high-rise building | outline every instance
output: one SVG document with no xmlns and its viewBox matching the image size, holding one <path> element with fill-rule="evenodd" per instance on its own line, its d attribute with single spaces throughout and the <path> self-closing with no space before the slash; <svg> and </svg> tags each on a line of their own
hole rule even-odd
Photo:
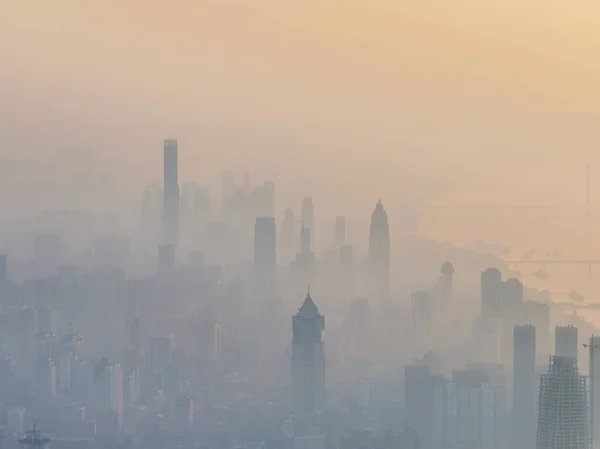
<svg viewBox="0 0 600 449">
<path fill-rule="evenodd" d="M 309 234 L 309 247 L 312 247 L 314 240 L 315 215 L 315 211 L 312 199 L 311 197 L 307 197 L 302 201 L 301 208 L 301 220 L 305 228 L 306 228 L 312 231 Z"/>
<path fill-rule="evenodd" d="M 300 240 L 300 254 L 304 254 L 304 255 L 312 253 L 311 252 L 311 229 L 307 227 L 305 227 L 303 222 L 303 225 L 301 229 Z"/>
<path fill-rule="evenodd" d="M 539 399 L 537 438 L 536 449 L 588 449 L 588 418 L 586 377 L 579 375 L 576 361 L 573 357 L 554 356 L 550 358 L 550 363 L 547 374 L 541 376 Z"/>
<path fill-rule="evenodd" d="M 472 332 L 473 340 L 473 355 L 475 360 L 482 363 L 499 363 L 501 359 L 500 355 L 501 341 L 501 330 L 499 320 L 481 317 L 476 317 L 473 322 Z"/>
<path fill-rule="evenodd" d="M 502 276 L 499 270 L 495 268 L 489 268 L 481 273 L 481 315 L 485 318 L 501 318 L 502 298 Z"/>
<path fill-rule="evenodd" d="M 94 368 L 93 373 L 93 388 L 95 404 L 105 410 L 113 410 L 123 411 L 123 373 L 120 365 L 110 363 L 107 358 L 103 358 Z"/>
<path fill-rule="evenodd" d="M 349 310 L 349 315 L 345 323 L 344 342 L 344 361 L 351 363 L 356 362 L 361 365 L 365 365 L 365 361 L 369 358 L 371 349 L 370 344 L 370 312 L 369 303 L 366 298 L 356 297 L 351 300 Z"/>
<path fill-rule="evenodd" d="M 192 398 L 186 395 L 182 395 L 176 399 L 174 406 L 173 426 L 175 430 L 180 430 L 184 431 L 192 428 L 195 420 L 195 411 L 194 402 Z"/>
<path fill-rule="evenodd" d="M 505 413 L 505 390 L 503 369 L 502 365 L 473 365 L 464 370 L 453 371 L 452 382 L 441 383 L 437 386 L 434 395 L 434 423 L 432 435 L 436 448 L 462 448 L 495 449 L 503 447 L 505 435 L 504 431 L 505 427 L 504 417 Z"/>
<path fill-rule="evenodd" d="M 413 357 L 418 358 L 423 357 L 426 353 L 432 349 L 432 301 L 432 297 L 430 293 L 425 291 L 419 291 L 411 293 L 412 313 L 413 350 Z"/>
<path fill-rule="evenodd" d="M 294 213 L 292 209 L 289 208 L 284 211 L 284 217 L 280 233 L 279 234 L 279 249 L 278 253 L 283 264 L 289 264 L 293 259 L 295 251 L 295 224 Z"/>
<path fill-rule="evenodd" d="M 56 396 L 56 367 L 54 361 L 49 358 L 40 358 L 37 362 L 37 393 L 40 398 L 47 398 Z"/>
<path fill-rule="evenodd" d="M 590 371 L 589 375 L 590 391 L 590 405 L 591 429 L 589 437 L 590 437 L 591 449 L 597 449 L 600 445 L 600 374 L 600 336 L 591 336 L 588 347 L 590 358 Z"/>
<path fill-rule="evenodd" d="M 536 365 L 536 328 L 530 325 L 524 326 L 514 326 L 513 373 L 513 421 L 514 449 L 535 449 L 535 417 L 536 387 L 535 371 Z"/>
<path fill-rule="evenodd" d="M 550 314 L 548 304 L 540 303 L 532 301 L 524 301 L 523 304 L 522 319 L 518 324 L 532 324 L 536 329 L 536 346 L 538 365 L 546 365 L 548 358 L 552 353 L 552 348 L 550 334 Z"/>
<path fill-rule="evenodd" d="M 577 363 L 578 347 L 578 329 L 574 326 L 571 325 L 567 326 L 557 326 L 555 330 L 555 355 L 557 356 L 573 358 Z"/>
<path fill-rule="evenodd" d="M 164 184 L 163 195 L 163 221 L 164 243 L 171 244 L 177 246 L 179 238 L 179 230 L 180 198 L 178 178 L 178 142 L 174 139 L 166 139 L 164 142 L 164 176 L 163 180 Z"/>
<path fill-rule="evenodd" d="M 337 216 L 335 219 L 334 230 L 334 245 L 335 249 L 339 251 L 346 243 L 346 221 L 345 217 L 341 216 Z"/>
<path fill-rule="evenodd" d="M 369 241 L 369 253 L 368 255 L 369 269 L 372 281 L 372 287 L 376 296 L 380 301 L 389 299 L 390 287 L 390 243 L 388 217 L 386 212 L 380 200 L 379 200 L 371 217 Z"/>
<path fill-rule="evenodd" d="M 163 244 L 158 247 L 158 273 L 159 277 L 167 277 L 172 275 L 175 269 L 176 249 L 175 245 L 171 244 Z"/>
<path fill-rule="evenodd" d="M 325 321 L 323 316 L 319 312 L 309 293 L 306 297 L 298 312 L 293 318 L 292 358 L 291 363 L 293 400 L 294 406 L 298 411 L 311 414 L 323 410 L 326 402 L 326 364 L 324 352 L 324 335 Z"/>
<path fill-rule="evenodd" d="M 315 273 L 315 254 L 311 250 L 311 229 L 306 227 L 303 221 L 300 236 L 300 252 L 296 254 L 296 257 L 292 265 L 291 269 L 294 280 L 295 287 L 300 288 L 304 288 L 313 281 Z"/>
<path fill-rule="evenodd" d="M 273 295 L 275 284 L 276 256 L 276 230 L 275 219 L 272 217 L 257 217 L 255 225 L 254 248 L 255 296 L 259 299 L 269 298 Z"/>
<path fill-rule="evenodd" d="M 436 425 L 434 415 L 434 409 L 436 389 L 440 383 L 444 384 L 444 378 L 425 358 L 414 364 L 406 366 L 405 373 L 405 407 L 407 411 L 405 425 L 415 431 L 421 444 L 421 449 L 432 449 L 434 446 L 434 428 Z M 443 421 L 442 417 L 439 421 Z"/>
<path fill-rule="evenodd" d="M 510 326 L 512 328 L 516 322 L 518 317 L 522 310 L 523 300 L 523 285 L 521 281 L 517 279 L 509 279 L 502 283 L 502 299 L 501 310 L 502 318 L 506 325 Z"/>
</svg>

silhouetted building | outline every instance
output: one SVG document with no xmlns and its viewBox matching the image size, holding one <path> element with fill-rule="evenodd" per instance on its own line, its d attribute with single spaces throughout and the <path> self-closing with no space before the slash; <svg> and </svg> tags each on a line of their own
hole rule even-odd
<svg viewBox="0 0 600 449">
<path fill-rule="evenodd" d="M 305 228 L 306 228 L 312 231 L 308 234 L 309 238 L 309 248 L 312 247 L 314 240 L 315 214 L 315 211 L 312 199 L 311 197 L 307 197 L 302 201 L 301 210 L 301 220 Z"/>
<path fill-rule="evenodd" d="M 501 310 L 503 321 L 512 328 L 518 319 L 519 315 L 522 313 L 523 299 L 523 285 L 521 281 L 517 279 L 509 279 L 502 283 L 502 301 Z"/>
<path fill-rule="evenodd" d="M 550 333 L 550 314 L 548 304 L 541 303 L 530 301 L 524 301 L 522 319 L 519 324 L 532 324 L 536 329 L 536 348 L 538 364 L 546 364 L 548 359 L 552 352 L 551 338 Z"/>
<path fill-rule="evenodd" d="M 369 270 L 373 292 L 380 301 L 389 300 L 390 286 L 390 243 L 388 217 L 386 212 L 380 200 L 379 200 L 371 217 L 368 260 Z"/>
<path fill-rule="evenodd" d="M 537 449 L 587 449 L 589 444 L 588 437 L 588 418 L 586 382 L 586 378 L 579 375 L 575 358 L 571 357 L 553 356 L 550 360 L 547 374 L 541 376 L 539 399 L 537 438 Z"/>
<path fill-rule="evenodd" d="M 501 339 L 501 330 L 499 320 L 495 319 L 480 317 L 476 317 L 473 322 L 472 334 L 473 338 L 473 355 L 475 360 L 482 363 L 500 363 Z"/>
<path fill-rule="evenodd" d="M 288 208 L 284 210 L 284 217 L 279 236 L 279 249 L 278 253 L 283 264 L 287 264 L 292 261 L 295 253 L 295 224 L 294 213 L 292 209 Z"/>
<path fill-rule="evenodd" d="M 110 363 L 105 357 L 94 367 L 93 374 L 93 390 L 94 404 L 104 411 L 113 410 L 119 410 L 122 414 L 123 406 L 123 373 L 120 365 Z"/>
<path fill-rule="evenodd" d="M 371 355 L 370 350 L 370 309 L 368 299 L 360 297 L 356 297 L 351 300 L 349 310 L 349 315 L 345 323 L 344 342 L 344 353 L 343 357 L 345 362 L 352 363 L 356 361 L 358 365 L 365 366 L 365 361 L 369 359 Z"/>
<path fill-rule="evenodd" d="M 599 445 L 600 433 L 600 336 L 592 336 L 589 341 L 588 348 L 590 356 L 590 373 L 589 377 L 590 391 L 590 399 L 591 431 L 589 436 L 592 449 L 596 449 Z"/>
<path fill-rule="evenodd" d="M 291 363 L 293 402 L 296 410 L 306 413 L 314 413 L 323 410 L 326 403 L 326 364 L 324 352 L 324 336 L 325 320 L 318 310 L 309 293 L 298 312 L 293 318 L 292 358 Z"/>
<path fill-rule="evenodd" d="M 439 303 L 438 310 L 440 315 L 445 315 L 446 310 L 449 310 L 449 306 L 453 298 L 453 278 L 455 270 L 453 264 L 450 262 L 445 262 L 440 269 L 441 276 L 439 278 L 436 288 L 436 298 Z"/>
<path fill-rule="evenodd" d="M 179 240 L 180 196 L 178 178 L 178 144 L 177 140 L 167 138 L 164 142 L 164 184 L 163 221 L 164 243 L 171 244 L 176 248 Z"/>
<path fill-rule="evenodd" d="M 566 357 L 573 358 L 577 364 L 578 348 L 578 329 L 574 326 L 570 325 L 568 326 L 557 326 L 555 330 L 555 355 L 561 357 Z"/>
<path fill-rule="evenodd" d="M 459 447 L 483 449 L 497 449 L 501 447 L 505 438 L 505 396 L 506 392 L 501 373 L 490 373 L 476 367 L 453 372 L 453 382 L 449 385 L 448 400 L 447 430 L 450 437 L 448 447 Z M 489 365 L 491 371 L 501 365 Z M 489 374 L 493 374 L 497 378 L 492 378 Z"/>
<path fill-rule="evenodd" d="M 255 295 L 257 299 L 263 299 L 271 297 L 274 293 L 275 281 L 276 259 L 276 229 L 274 217 L 257 217 L 255 225 L 254 250 Z"/>
<path fill-rule="evenodd" d="M 502 318 L 502 276 L 499 270 L 495 268 L 489 268 L 481 273 L 481 315 L 485 318 L 491 319 L 496 318 Z"/>
<path fill-rule="evenodd" d="M 424 360 L 416 364 L 406 366 L 405 373 L 405 402 L 406 416 L 405 425 L 414 431 L 423 449 L 432 449 L 434 446 L 434 429 L 435 425 L 434 412 L 434 400 L 437 387 L 445 382 L 442 376 L 437 372 Z"/>
<path fill-rule="evenodd" d="M 513 383 L 513 429 L 515 449 L 535 449 L 536 429 L 535 417 L 536 391 L 536 328 L 530 325 L 524 326 L 514 326 L 513 370 L 514 374 Z"/>
<path fill-rule="evenodd" d="M 315 254 L 311 250 L 311 229 L 305 227 L 305 223 L 303 221 L 300 236 L 300 252 L 296 254 L 296 258 L 293 263 L 291 269 L 294 280 L 297 287 L 304 288 L 313 281 L 315 274 Z"/>
<path fill-rule="evenodd" d="M 56 367 L 53 360 L 48 358 L 40 358 L 37 362 L 37 381 L 38 397 L 47 399 L 50 397 L 56 396 L 56 389 L 57 385 L 56 378 Z"/>
<path fill-rule="evenodd" d="M 432 297 L 429 292 L 421 291 L 411 293 L 412 313 L 413 351 L 413 357 L 420 358 L 426 353 L 432 349 L 432 332 L 433 328 L 432 315 Z"/>
</svg>

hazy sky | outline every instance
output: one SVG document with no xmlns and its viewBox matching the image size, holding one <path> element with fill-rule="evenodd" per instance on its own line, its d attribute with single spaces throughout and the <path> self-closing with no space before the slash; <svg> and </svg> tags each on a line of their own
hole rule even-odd
<svg viewBox="0 0 600 449">
<path fill-rule="evenodd" d="M 183 177 L 215 182 L 222 167 L 229 166 L 275 180 L 282 199 L 295 202 L 306 193 L 321 197 L 321 205 L 337 204 L 340 209 L 370 209 L 378 195 L 390 204 L 409 201 L 477 203 L 488 199 L 498 203 L 583 202 L 585 162 L 595 165 L 599 174 L 593 184 L 600 191 L 600 83 L 600 4 L 594 0 L 563 1 L 555 0 L 416 0 L 277 0 L 116 0 L 94 1 L 58 0 L 0 0 L 0 153 L 46 154 L 65 148 L 92 150 L 120 176 L 134 163 L 134 181 L 160 177 L 161 139 L 171 135 L 180 139 Z"/>
</svg>

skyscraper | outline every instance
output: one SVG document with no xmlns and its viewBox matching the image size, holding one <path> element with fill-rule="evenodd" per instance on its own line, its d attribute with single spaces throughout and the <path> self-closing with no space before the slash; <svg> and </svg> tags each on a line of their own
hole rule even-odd
<svg viewBox="0 0 600 449">
<path fill-rule="evenodd" d="M 301 210 L 301 220 L 306 228 L 310 230 L 310 245 L 311 247 L 314 240 L 315 212 L 313 202 L 311 197 L 307 197 L 302 201 Z"/>
<path fill-rule="evenodd" d="M 298 313 L 293 317 L 293 327 L 292 356 L 291 364 L 293 401 L 295 407 L 298 411 L 306 413 L 315 413 L 323 410 L 325 405 L 326 391 L 326 364 L 324 352 L 324 334 L 325 322 L 324 318 L 319 312 L 317 307 L 308 293 Z"/>
<path fill-rule="evenodd" d="M 93 373 L 93 381 L 95 405 L 105 409 L 115 409 L 122 413 L 123 407 L 123 373 L 120 365 L 110 363 L 107 358 L 103 358 L 94 368 Z"/>
<path fill-rule="evenodd" d="M 513 423 L 514 449 L 533 449 L 535 445 L 535 408 L 536 394 L 535 390 L 536 344 L 536 328 L 530 325 L 524 326 L 514 326 L 513 338 L 514 342 L 513 357 L 514 374 L 513 385 Z"/>
<path fill-rule="evenodd" d="M 289 208 L 284 210 L 284 217 L 279 238 L 279 250 L 278 252 L 282 263 L 286 264 L 290 263 L 293 259 L 295 251 L 294 252 L 295 244 L 295 226 L 294 213 L 292 209 Z"/>
<path fill-rule="evenodd" d="M 379 200 L 372 214 L 370 228 L 368 261 L 374 289 L 379 300 L 385 300 L 389 299 L 390 262 L 390 244 L 388 218 L 387 214 L 380 200 Z"/>
<path fill-rule="evenodd" d="M 591 429 L 590 436 L 591 448 L 595 449 L 599 446 L 600 430 L 600 336 L 591 336 L 588 347 L 590 356 L 590 374 L 589 378 L 590 386 L 590 399 L 591 421 Z"/>
<path fill-rule="evenodd" d="M 257 217 L 255 225 L 254 248 L 255 293 L 258 299 L 262 299 L 269 298 L 273 293 L 275 281 L 276 257 L 276 230 L 275 219 L 272 217 Z"/>
<path fill-rule="evenodd" d="M 539 400 L 537 440 L 537 449 L 588 449 L 588 416 L 586 390 L 586 378 L 579 375 L 575 359 L 571 357 L 551 356 L 547 374 L 541 376 Z"/>
<path fill-rule="evenodd" d="M 169 276 L 173 274 L 175 267 L 176 250 L 175 245 L 171 244 L 163 244 L 158 247 L 158 275 L 164 278 Z"/>
<path fill-rule="evenodd" d="M 502 285 L 502 294 L 501 313 L 503 321 L 507 325 L 514 326 L 518 316 L 522 311 L 523 299 L 523 284 L 520 280 L 512 278 L 505 281 Z"/>
<path fill-rule="evenodd" d="M 489 268 L 481 273 L 481 315 L 485 318 L 501 318 L 502 296 L 502 276 L 499 270 L 495 268 Z"/>
<path fill-rule="evenodd" d="M 501 329 L 499 320 L 479 316 L 474 319 L 472 328 L 473 348 L 473 355 L 475 360 L 481 363 L 499 363 L 501 358 Z"/>
<path fill-rule="evenodd" d="M 557 356 L 573 358 L 577 363 L 578 345 L 578 329 L 574 326 L 571 325 L 567 326 L 557 326 L 555 330 L 555 355 Z"/>
<path fill-rule="evenodd" d="M 177 246 L 179 238 L 179 217 L 180 199 L 178 179 L 178 142 L 174 139 L 166 139 L 164 142 L 164 176 L 163 180 L 164 184 L 163 195 L 164 195 L 163 210 L 163 221 L 164 243 L 171 244 Z"/>
<path fill-rule="evenodd" d="M 416 291 L 411 294 L 412 309 L 413 353 L 413 358 L 422 358 L 427 352 L 431 350 L 432 340 L 432 297 L 430 293 L 425 291 Z"/>
</svg>

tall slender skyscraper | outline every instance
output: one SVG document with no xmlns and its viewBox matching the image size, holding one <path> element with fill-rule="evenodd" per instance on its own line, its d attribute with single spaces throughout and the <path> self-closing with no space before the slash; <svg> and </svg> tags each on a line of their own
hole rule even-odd
<svg viewBox="0 0 600 449">
<path fill-rule="evenodd" d="M 303 223 L 305 228 L 310 230 L 310 245 L 312 248 L 312 244 L 314 240 L 315 212 L 313 203 L 311 197 L 307 197 L 302 201 L 301 210 L 301 219 Z"/>
<path fill-rule="evenodd" d="M 600 336 L 592 336 L 589 341 L 588 350 L 589 348 L 590 362 L 590 377 L 589 375 L 590 388 L 591 431 L 590 434 L 591 448 L 594 449 L 600 447 L 599 441 L 600 437 Z"/>
<path fill-rule="evenodd" d="M 290 207 L 284 210 L 284 217 L 279 238 L 279 255 L 281 263 L 288 264 L 293 260 L 295 252 L 294 250 L 295 246 L 295 227 L 294 212 Z"/>
<path fill-rule="evenodd" d="M 573 358 L 577 363 L 578 347 L 578 329 L 574 326 L 571 325 L 567 326 L 557 326 L 555 330 L 555 355 L 565 357 Z"/>
<path fill-rule="evenodd" d="M 481 273 L 481 315 L 485 318 L 492 319 L 497 318 L 501 318 L 502 296 L 502 276 L 499 270 L 495 268 L 489 268 Z"/>
<path fill-rule="evenodd" d="M 325 322 L 324 318 L 319 312 L 309 293 L 306 297 L 298 312 L 293 318 L 292 358 L 291 363 L 293 400 L 295 408 L 299 411 L 305 413 L 315 413 L 323 410 L 325 405 L 326 391 L 326 364 L 324 352 L 324 332 Z"/>
<path fill-rule="evenodd" d="M 335 219 L 334 232 L 334 246 L 337 252 L 345 245 L 346 241 L 346 221 L 345 217 L 341 216 L 337 216 Z"/>
<path fill-rule="evenodd" d="M 257 299 L 261 300 L 268 299 L 272 296 L 275 282 L 276 256 L 276 230 L 275 219 L 272 217 L 257 217 L 255 225 L 254 254 L 255 290 Z"/>
<path fill-rule="evenodd" d="M 536 394 L 535 390 L 536 344 L 536 328 L 530 325 L 524 326 L 514 326 L 513 337 L 514 342 L 513 357 L 514 374 L 513 385 L 513 423 L 514 449 L 535 449 L 535 408 Z"/>
<path fill-rule="evenodd" d="M 374 289 L 377 296 L 380 301 L 389 299 L 390 263 L 390 244 L 388 218 L 387 214 L 380 200 L 379 200 L 372 214 L 370 228 L 368 261 Z"/>
<path fill-rule="evenodd" d="M 163 192 L 164 196 L 163 211 L 163 221 L 164 243 L 171 244 L 177 246 L 179 237 L 179 217 L 180 199 L 178 179 L 178 142 L 174 139 L 166 139 L 164 142 L 164 187 Z"/>
<path fill-rule="evenodd" d="M 537 439 L 537 449 L 588 449 L 588 418 L 586 377 L 579 375 L 575 359 L 571 357 L 554 356 L 550 358 L 550 363 L 547 374 L 541 376 L 539 400 Z"/>
</svg>

